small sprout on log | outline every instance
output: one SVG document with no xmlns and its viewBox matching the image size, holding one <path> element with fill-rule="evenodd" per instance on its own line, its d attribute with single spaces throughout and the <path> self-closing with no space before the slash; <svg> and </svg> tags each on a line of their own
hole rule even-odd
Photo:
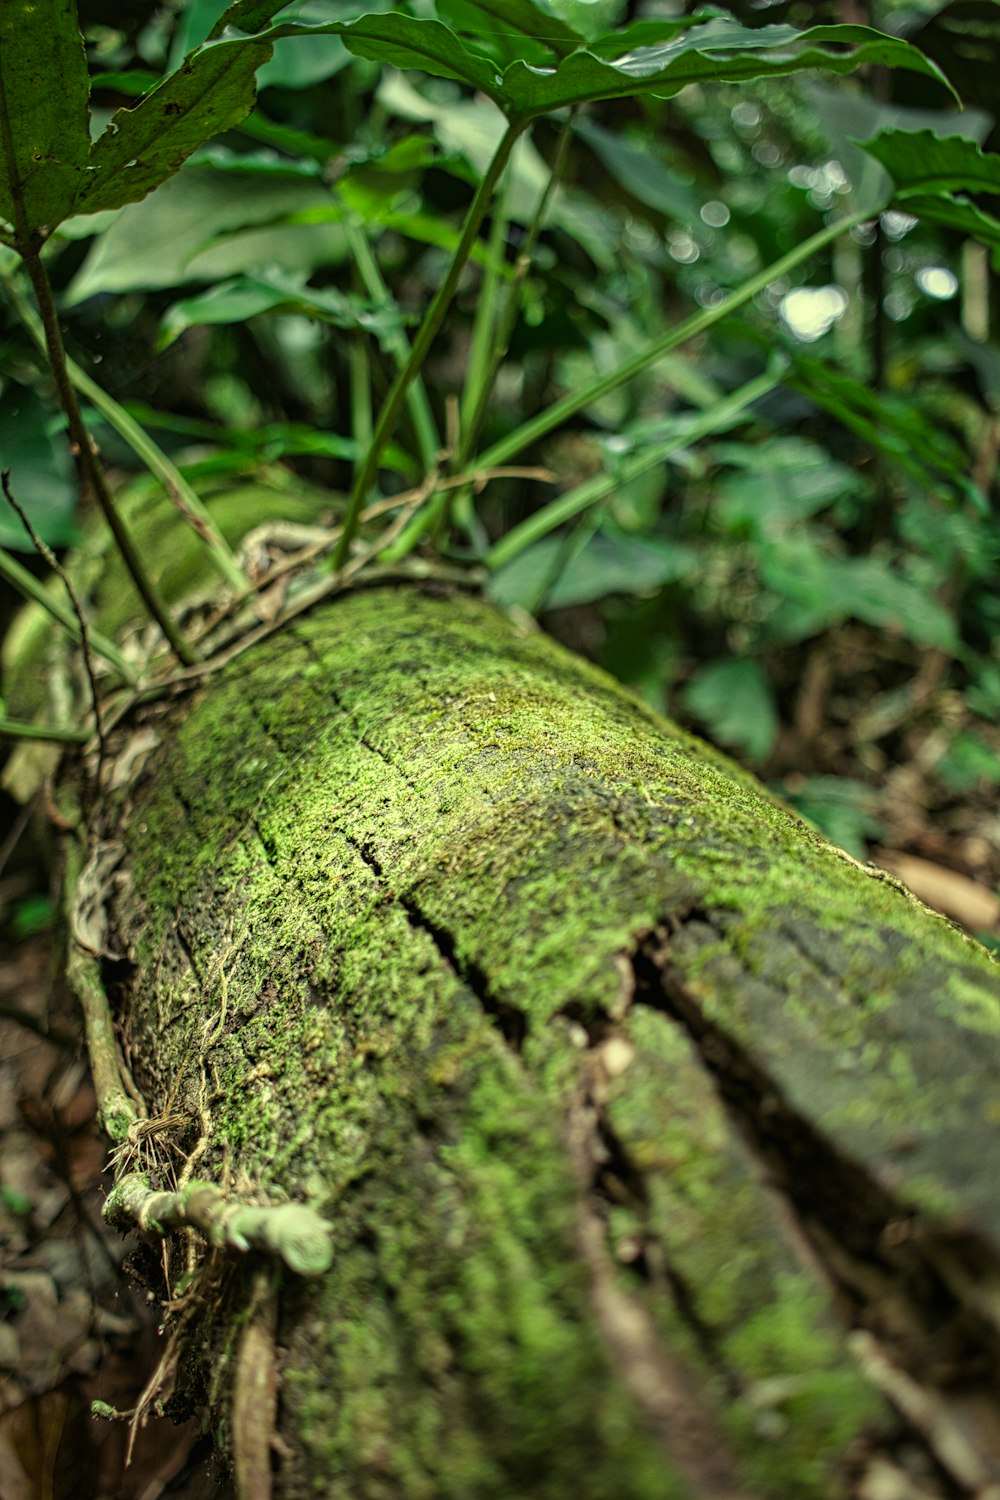
<svg viewBox="0 0 1000 1500">
<path fill-rule="evenodd" d="M 110 1421 L 131 1421 L 136 1413 L 136 1408 L 125 1410 L 119 1410 L 109 1403 L 99 1399 L 95 1399 L 91 1401 L 90 1412 L 92 1418 Z"/>
<path fill-rule="evenodd" d="M 308 1277 L 322 1275 L 332 1263 L 333 1253 L 330 1225 L 317 1213 L 306 1205 L 291 1203 L 260 1207 L 228 1199 L 216 1184 L 194 1179 L 178 1191 L 157 1191 L 151 1187 L 146 1173 L 132 1173 L 121 1179 L 109 1194 L 103 1212 L 108 1223 L 125 1230 L 135 1227 L 162 1236 L 181 1227 L 195 1228 L 211 1246 L 245 1252 L 253 1248 L 280 1257 L 293 1273 Z"/>
</svg>

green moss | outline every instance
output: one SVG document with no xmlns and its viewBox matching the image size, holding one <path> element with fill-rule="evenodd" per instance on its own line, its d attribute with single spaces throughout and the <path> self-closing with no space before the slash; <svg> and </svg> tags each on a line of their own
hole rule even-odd
<svg viewBox="0 0 1000 1500">
<path fill-rule="evenodd" d="M 130 884 L 121 891 L 116 919 L 139 973 L 126 1018 L 154 1109 L 172 1094 L 195 1115 L 210 1093 L 211 1144 L 198 1173 L 230 1171 L 268 1197 L 306 1196 L 333 1219 L 339 1252 L 330 1277 L 300 1297 L 287 1332 L 285 1419 L 299 1449 L 286 1492 L 352 1496 L 659 1497 L 699 1490 L 667 1457 L 593 1313 L 593 1271 L 580 1256 L 581 1201 L 593 1193 L 569 1144 L 593 1063 L 592 1041 L 615 1016 L 637 1055 L 601 1104 L 644 1189 L 609 1215 L 608 1258 L 631 1224 L 650 1236 L 676 1281 L 618 1276 L 663 1343 L 724 1410 L 733 1379 L 744 1393 L 771 1381 L 806 1438 L 760 1450 L 760 1410 L 737 1401 L 726 1420 L 745 1473 L 762 1494 L 819 1496 L 842 1448 L 881 1407 L 852 1368 L 834 1318 L 787 1244 L 771 1197 L 748 1169 L 727 1108 L 680 1027 L 631 998 L 628 958 L 652 929 L 672 930 L 669 958 L 704 1011 L 820 1135 L 915 1208 L 961 1202 L 970 1227 L 994 1224 L 997 1141 L 982 1137 L 983 1101 L 993 1092 L 982 1033 L 1000 1014 L 997 968 L 953 931 L 838 854 L 723 760 L 653 716 L 607 678 L 475 600 L 385 589 L 345 597 L 229 669 L 193 702 L 161 712 L 162 754 L 130 798 L 123 828 Z M 690 1288 L 688 1309 L 669 1289 Z"/>
</svg>

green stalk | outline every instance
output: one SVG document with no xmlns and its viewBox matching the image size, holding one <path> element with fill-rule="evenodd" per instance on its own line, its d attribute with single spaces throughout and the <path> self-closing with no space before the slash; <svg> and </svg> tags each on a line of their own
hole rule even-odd
<svg viewBox="0 0 1000 1500">
<path fill-rule="evenodd" d="M 406 394 L 407 405 L 417 440 L 423 472 L 427 474 L 434 465 L 441 445 L 426 389 L 418 373 Z M 349 218 L 346 225 L 350 251 L 368 296 L 374 301 L 392 302 L 392 297 L 384 280 L 363 225 Z M 411 356 L 410 344 L 404 331 L 400 329 L 385 340 L 399 368 L 404 367 Z"/>
<path fill-rule="evenodd" d="M 371 439 L 372 429 L 372 399 L 369 353 L 365 335 L 358 329 L 351 336 L 348 354 L 349 365 L 351 418 L 352 435 L 359 455 L 365 451 Z"/>
<path fill-rule="evenodd" d="M 454 295 L 459 279 L 471 253 L 495 189 L 516 142 L 527 127 L 527 121 L 520 120 L 509 123 L 469 208 L 460 240 L 453 254 L 446 275 L 425 314 L 405 364 L 396 377 L 381 410 L 367 455 L 354 484 L 345 515 L 342 535 L 333 559 L 334 569 L 340 569 L 348 558 L 351 543 L 357 530 L 360 515 L 376 477 L 382 453 L 394 433 L 409 390 L 421 369 Z"/>
<path fill-rule="evenodd" d="M 462 428 L 462 442 L 456 466 L 459 472 L 467 467 L 482 425 L 501 364 L 506 356 L 521 308 L 527 279 L 538 240 L 544 227 L 555 190 L 561 177 L 572 133 L 572 124 L 577 111 L 574 107 L 567 115 L 561 131 L 552 168 L 544 191 L 540 198 L 516 262 L 514 280 L 508 288 L 497 327 L 491 359 L 472 411 Z"/>
<path fill-rule="evenodd" d="M 38 741 L 77 744 L 85 743 L 90 737 L 90 731 L 85 728 L 46 726 L 18 719 L 0 716 L 0 738 L 26 739 Z"/>
<path fill-rule="evenodd" d="M 606 375 L 580 390 L 570 393 L 495 443 L 477 458 L 476 467 L 486 469 L 502 465 L 581 410 L 613 391 L 674 348 L 710 328 L 747 302 L 756 294 L 822 249 L 842 234 L 872 217 L 867 211 L 829 225 L 752 277 L 718 303 L 691 316 Z"/>
<path fill-rule="evenodd" d="M 662 462 L 673 453 L 688 446 L 724 426 L 746 407 L 779 384 L 784 370 L 769 370 L 752 380 L 662 442 L 653 445 L 623 463 L 614 473 L 597 475 L 560 496 L 533 514 L 498 541 L 483 560 L 494 571 L 510 561 L 533 543 L 564 522 L 615 493 L 620 488 Z"/>
<path fill-rule="evenodd" d="M 66 355 L 66 368 L 71 383 L 102 415 L 154 476 L 160 481 L 207 546 L 220 573 L 233 588 L 240 591 L 249 587 L 249 581 L 236 563 L 229 547 L 201 499 L 169 458 L 148 434 L 112 396 L 95 383 L 75 361 Z M 47 353 L 45 332 L 41 321 L 12 278 L 6 278 L 5 291 L 27 331 L 43 353 Z"/>
<path fill-rule="evenodd" d="M 471 446 L 468 430 L 474 417 L 483 404 L 492 365 L 492 353 L 501 281 L 500 267 L 504 264 L 509 222 L 508 205 L 511 178 L 507 176 L 497 198 L 492 220 L 489 257 L 485 267 L 476 307 L 461 405 L 459 454 L 454 456 L 457 473 L 462 471 L 462 455 L 467 454 Z"/>
<path fill-rule="evenodd" d="M 80 644 L 82 639 L 80 624 L 70 608 L 57 602 L 39 580 L 5 551 L 0 548 L 0 573 L 22 596 L 40 605 L 69 635 L 75 643 Z M 89 643 L 93 651 L 102 657 L 132 686 L 138 682 L 138 673 L 109 638 L 92 628 L 88 630 Z"/>
</svg>

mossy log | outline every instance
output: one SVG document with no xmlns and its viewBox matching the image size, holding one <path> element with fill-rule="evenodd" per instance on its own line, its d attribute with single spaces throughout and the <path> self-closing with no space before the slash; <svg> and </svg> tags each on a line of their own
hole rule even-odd
<svg viewBox="0 0 1000 1500">
<path fill-rule="evenodd" d="M 649 711 L 606 676 L 476 599 L 427 587 L 363 589 L 305 617 L 181 701 L 144 710 L 98 834 L 121 843 L 110 943 L 128 961 L 107 965 L 134 1074 L 159 1123 L 139 1150 L 260 1204 L 300 1201 L 326 1216 L 335 1241 L 332 1269 L 311 1282 L 217 1251 L 179 1287 L 183 1255 L 171 1258 L 174 1340 L 160 1392 L 216 1424 L 246 1494 L 362 1500 L 663 1500 L 667 1497 L 856 1497 L 861 1500 L 1000 1495 L 999 1102 L 1000 973 L 985 952 L 886 878 L 838 852 L 727 761 Z"/>
</svg>

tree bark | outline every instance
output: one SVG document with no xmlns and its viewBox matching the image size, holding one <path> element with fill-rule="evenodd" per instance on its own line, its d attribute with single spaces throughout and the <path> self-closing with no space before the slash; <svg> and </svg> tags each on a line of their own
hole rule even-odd
<svg viewBox="0 0 1000 1500">
<path fill-rule="evenodd" d="M 121 749 L 123 775 L 97 834 L 122 845 L 110 944 L 128 961 L 107 965 L 133 1070 L 159 1126 L 123 1163 L 216 1180 L 254 1203 L 307 1202 L 331 1221 L 336 1257 L 320 1280 L 282 1277 L 263 1259 L 170 1244 L 168 1357 L 150 1392 L 214 1421 L 246 1494 L 377 1500 L 489 1497 L 660 1500 L 664 1497 L 994 1497 L 1000 1493 L 997 1066 L 1000 972 L 983 951 L 886 877 L 858 865 L 776 804 L 749 776 L 648 710 L 603 674 L 479 601 L 431 588 L 360 590 L 299 621 L 183 701 L 147 709 Z M 137 751 L 158 741 L 136 779 Z"/>
</svg>

